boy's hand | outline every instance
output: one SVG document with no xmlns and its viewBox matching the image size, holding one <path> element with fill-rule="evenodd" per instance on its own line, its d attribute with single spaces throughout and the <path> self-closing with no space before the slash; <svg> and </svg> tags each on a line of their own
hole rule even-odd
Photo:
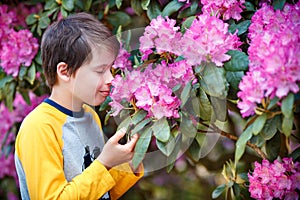
<svg viewBox="0 0 300 200">
<path fill-rule="evenodd" d="M 113 135 L 107 142 L 104 146 L 102 151 L 100 155 L 99 155 L 97 159 L 108 169 L 125 162 L 129 162 L 133 157 L 134 152 L 133 151 L 135 146 L 138 139 L 138 135 L 136 134 L 132 136 L 131 140 L 126 143 L 126 144 L 122 145 L 118 143 L 121 138 L 126 134 L 126 129 L 122 128 Z"/>
</svg>

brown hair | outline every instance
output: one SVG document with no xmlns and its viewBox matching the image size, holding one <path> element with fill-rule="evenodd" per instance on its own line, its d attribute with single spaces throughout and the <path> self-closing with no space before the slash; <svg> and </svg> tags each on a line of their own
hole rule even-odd
<svg viewBox="0 0 300 200">
<path fill-rule="evenodd" d="M 87 13 L 78 13 L 69 16 L 66 18 L 54 23 L 47 28 L 42 38 L 41 50 L 42 60 L 42 65 L 47 82 L 50 88 L 56 83 L 56 76 L 57 64 L 60 62 L 65 62 L 68 66 L 68 73 L 71 75 L 82 65 L 91 61 L 92 59 L 92 47 L 101 48 L 107 48 L 117 55 L 119 48 L 119 43 L 116 38 L 107 27 L 92 15 Z"/>
</svg>

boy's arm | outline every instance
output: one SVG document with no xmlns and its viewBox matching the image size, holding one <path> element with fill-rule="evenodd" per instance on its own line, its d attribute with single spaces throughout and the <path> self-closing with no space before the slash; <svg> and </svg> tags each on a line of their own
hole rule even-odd
<svg viewBox="0 0 300 200">
<path fill-rule="evenodd" d="M 117 199 L 120 197 L 134 185 L 137 181 L 143 177 L 144 173 L 144 169 L 142 164 L 139 166 L 136 173 L 133 172 L 131 167 L 129 163 L 126 163 L 119 165 L 109 170 L 110 173 L 114 179 L 116 183 L 116 185 L 112 188 L 110 192 L 111 198 L 113 200 Z"/>
<path fill-rule="evenodd" d="M 81 174 L 77 176 L 69 182 L 65 178 L 63 166 L 62 143 L 61 139 L 57 137 L 51 127 L 46 125 L 36 125 L 29 121 L 26 127 L 21 128 L 20 137 L 17 138 L 16 143 L 16 156 L 19 160 L 23 169 L 27 187 L 31 199 L 98 199 L 108 191 L 115 186 L 115 181 L 111 175 L 103 165 L 99 161 L 95 161 Z"/>
</svg>

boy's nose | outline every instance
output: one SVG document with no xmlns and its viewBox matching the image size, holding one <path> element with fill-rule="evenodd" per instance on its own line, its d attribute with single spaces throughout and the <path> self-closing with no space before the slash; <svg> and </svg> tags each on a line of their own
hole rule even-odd
<svg viewBox="0 0 300 200">
<path fill-rule="evenodd" d="M 114 78 L 112 75 L 112 74 L 110 70 L 107 70 L 108 72 L 106 76 L 105 77 L 105 83 L 107 84 L 111 84 L 111 82 Z"/>
</svg>

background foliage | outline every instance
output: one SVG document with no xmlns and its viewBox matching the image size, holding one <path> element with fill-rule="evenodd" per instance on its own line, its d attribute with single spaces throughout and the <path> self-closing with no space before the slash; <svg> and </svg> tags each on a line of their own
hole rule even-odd
<svg viewBox="0 0 300 200">
<path fill-rule="evenodd" d="M 299 137 L 299 90 L 288 90 L 287 94 L 279 98 L 275 95 L 261 98 L 255 106 L 254 112 L 250 114 L 241 113 L 241 108 L 236 105 L 241 99 L 238 95 L 240 82 L 249 70 L 249 51 L 250 42 L 249 29 L 253 15 L 266 3 L 279 12 L 287 3 L 295 5 L 295 1 L 266 1 L 251 0 L 245 1 L 240 17 L 227 17 L 222 13 L 220 17 L 228 26 L 228 33 L 236 34 L 241 42 L 240 48 L 225 52 L 232 58 L 221 63 L 221 67 L 210 61 L 194 64 L 193 72 L 197 77 L 197 83 L 182 85 L 173 88 L 174 92 L 181 91 L 178 96 L 182 103 L 180 119 L 176 123 L 182 127 L 177 135 L 170 131 L 169 135 L 180 139 L 186 137 L 192 142 L 187 151 L 164 169 L 149 171 L 141 181 L 122 198 L 127 199 L 209 199 L 213 198 L 226 199 L 250 199 L 248 178 L 247 173 L 254 170 L 254 161 L 261 163 L 262 159 L 267 159 L 271 162 L 279 158 L 290 157 L 296 162 L 300 160 Z M 132 0 L 128 1 L 116 0 L 105 1 L 97 0 L 38 0 L 26 1 L 2 1 L 0 17 L 1 60 L 0 77 L 0 118 L 2 122 L 0 126 L 0 132 L 1 152 L 0 157 L 2 168 L 0 172 L 0 199 L 19 199 L 13 160 L 14 140 L 21 121 L 26 115 L 31 110 L 49 94 L 42 72 L 39 44 L 43 33 L 49 24 L 70 14 L 83 11 L 91 13 L 108 26 L 115 34 L 121 38 L 126 50 L 130 53 L 130 59 L 133 67 L 139 70 L 146 63 L 160 63 L 167 58 L 168 52 L 162 56 L 159 52 L 154 52 L 147 61 L 142 59 L 138 48 L 132 49 L 128 48 L 131 38 L 143 36 L 131 35 L 124 39 L 123 33 L 130 30 L 143 29 L 159 16 L 168 17 L 174 20 L 183 35 L 198 15 L 202 15 L 204 1 L 192 0 L 188 1 L 144 0 Z M 137 149 L 145 153 L 151 151 L 160 151 L 167 156 L 177 157 L 175 143 L 170 151 L 166 146 L 171 140 L 157 131 L 153 138 L 153 143 L 148 142 L 140 144 Z M 106 123 L 104 130 L 108 136 L 114 132 L 120 124 L 112 118 L 108 118 L 107 111 L 109 111 L 108 101 L 99 109 L 99 115 Z M 128 118 L 122 118 L 122 112 L 119 120 L 127 121 L 126 119 L 143 128 L 150 120 L 145 123 L 146 114 L 139 109 L 131 113 L 123 114 Z M 205 144 L 206 134 L 217 134 L 221 136 L 211 150 L 203 158 L 201 150 Z M 171 122 L 163 118 L 158 124 L 159 119 L 155 118 L 151 121 L 156 124 L 156 129 L 173 128 Z M 295 79 L 287 83 L 292 83 L 299 87 L 299 79 Z M 114 74 L 124 74 L 124 70 L 115 69 Z M 192 109 L 185 114 L 183 104 Z M 140 157 L 135 155 L 136 163 L 140 162 Z M 192 105 L 195 98 L 198 108 Z M 294 42 L 299 48 L 299 38 Z M 253 84 L 253 90 L 261 86 Z M 185 58 L 178 56 L 176 62 Z M 191 129 L 196 133 L 191 135 Z M 299 69 L 299 62 L 296 68 Z"/>
</svg>

